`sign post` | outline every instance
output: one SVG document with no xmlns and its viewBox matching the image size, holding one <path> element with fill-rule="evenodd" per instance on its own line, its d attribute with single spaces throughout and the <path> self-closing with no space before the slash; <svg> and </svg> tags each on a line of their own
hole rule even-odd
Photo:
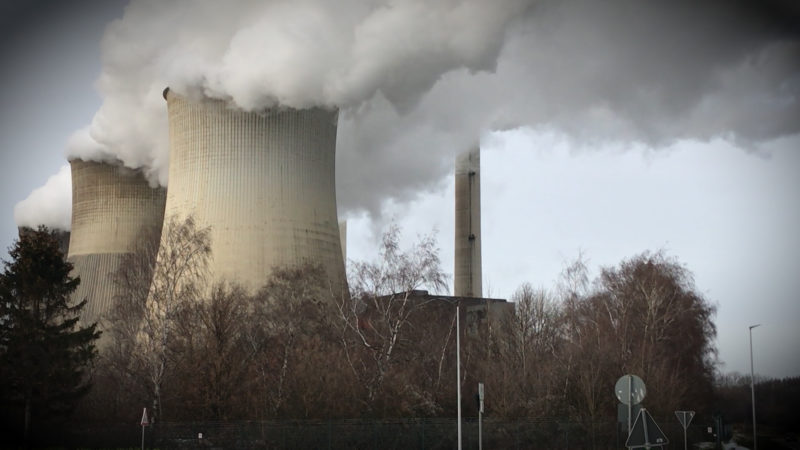
<svg viewBox="0 0 800 450">
<path fill-rule="evenodd" d="M 481 381 L 478 385 L 479 411 L 478 409 L 478 436 L 479 444 L 478 449 L 482 450 L 482 414 L 484 411 L 484 385 Z"/>
<path fill-rule="evenodd" d="M 687 429 L 695 413 L 694 411 L 675 411 L 675 413 L 684 430 L 684 446 L 685 450 L 689 449 L 688 448 L 687 437 Z"/>
<path fill-rule="evenodd" d="M 669 442 L 663 432 L 646 409 L 642 408 L 638 415 L 626 442 L 625 446 L 628 448 L 642 448 L 649 449 L 652 447 L 661 447 Z"/>
<path fill-rule="evenodd" d="M 644 398 L 646 394 L 646 387 L 642 379 L 638 376 L 629 374 L 619 378 L 615 385 L 615 394 L 621 403 L 628 405 L 628 426 L 627 430 L 630 435 L 632 428 L 632 410 L 633 406 L 639 404 Z"/>
<path fill-rule="evenodd" d="M 144 408 L 143 411 L 143 415 L 141 421 L 142 432 L 141 449 L 144 450 L 145 432 L 145 427 L 149 425 L 149 422 L 146 408 Z"/>
</svg>

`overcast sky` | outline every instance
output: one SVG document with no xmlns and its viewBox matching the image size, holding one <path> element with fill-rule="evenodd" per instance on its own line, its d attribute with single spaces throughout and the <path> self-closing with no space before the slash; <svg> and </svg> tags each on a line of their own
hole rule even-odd
<svg viewBox="0 0 800 450">
<path fill-rule="evenodd" d="M 0 12 L 0 158 L 3 186 L 0 202 L 0 243 L 5 250 L 16 236 L 13 207 L 53 177 L 50 187 L 33 199 L 32 220 L 65 221 L 69 211 L 65 153 L 104 157 L 109 151 L 132 167 L 143 167 L 155 182 L 165 184 L 164 105 L 159 95 L 165 84 L 233 99 L 238 106 L 252 109 L 275 103 L 336 105 L 342 108 L 336 158 L 340 214 L 348 218 L 348 257 L 373 258 L 377 232 L 392 219 L 401 225 L 408 240 L 437 229 L 445 269 L 452 272 L 453 232 L 452 154 L 481 143 L 484 294 L 507 299 L 522 281 L 551 288 L 564 263 L 583 251 L 594 271 L 647 250 L 665 250 L 695 274 L 696 288 L 717 306 L 718 347 L 723 371 L 749 372 L 748 325 L 762 323 L 754 332 L 755 370 L 767 376 L 800 376 L 800 359 L 795 348 L 800 341 L 800 159 L 800 50 L 796 11 L 779 2 L 755 10 L 739 2 L 668 2 L 674 6 L 618 0 L 600 7 L 589 1 L 507 1 L 487 12 L 478 1 L 430 12 L 411 0 L 382 15 L 365 9 L 358 1 L 346 1 L 340 12 L 309 0 L 300 11 L 286 7 L 262 11 L 261 2 L 242 2 L 242 12 L 219 11 L 214 2 L 200 2 L 190 12 L 184 3 L 136 2 L 122 21 L 105 30 L 111 20 L 123 17 L 123 1 L 85 1 L 69 2 L 5 1 Z M 247 58 L 268 31 L 272 58 Z M 380 32 L 397 24 L 409 33 L 390 40 Z M 306 20 L 314 23 L 314 34 L 297 44 Z M 300 69 L 271 78 L 278 66 L 289 64 Z M 448 24 L 447 32 L 428 32 L 437 23 Z"/>
</svg>

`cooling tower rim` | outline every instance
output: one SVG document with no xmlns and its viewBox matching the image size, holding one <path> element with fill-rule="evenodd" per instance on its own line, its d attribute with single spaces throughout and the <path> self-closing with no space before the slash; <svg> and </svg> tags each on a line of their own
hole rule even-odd
<svg viewBox="0 0 800 450">
<path fill-rule="evenodd" d="M 336 106 L 317 105 L 309 107 L 300 108 L 278 104 L 274 106 L 265 108 L 259 111 L 248 111 L 239 107 L 231 99 L 227 99 L 214 98 L 203 95 L 199 101 L 218 102 L 225 103 L 229 109 L 243 112 L 261 114 L 269 114 L 274 112 L 297 111 L 304 111 L 319 110 L 336 113 L 337 119 L 340 108 Z M 187 101 L 196 101 L 192 97 L 175 92 L 168 86 L 162 92 L 162 96 L 168 103 L 170 94 Z"/>
<path fill-rule="evenodd" d="M 76 157 L 67 159 L 72 169 L 74 167 L 73 163 L 77 162 L 82 163 L 90 163 L 109 167 L 114 169 L 118 169 L 123 176 L 140 176 L 148 179 L 145 169 L 145 167 L 132 168 L 125 165 L 123 161 L 115 158 L 97 160 L 87 159 Z"/>
<path fill-rule="evenodd" d="M 95 163 L 113 166 L 126 167 L 124 163 L 121 159 L 113 157 L 101 158 L 94 159 L 81 157 L 82 156 L 69 156 L 67 159 L 68 163 L 72 164 L 74 162 Z M 135 171 L 139 169 L 134 169 L 128 168 Z"/>
</svg>

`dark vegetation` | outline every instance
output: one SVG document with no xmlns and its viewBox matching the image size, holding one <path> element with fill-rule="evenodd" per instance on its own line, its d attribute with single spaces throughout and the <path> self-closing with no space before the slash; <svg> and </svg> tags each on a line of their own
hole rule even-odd
<svg viewBox="0 0 800 450">
<path fill-rule="evenodd" d="M 56 435 L 66 429 L 128 430 L 113 434 L 131 440 L 145 405 L 156 424 L 268 421 L 286 430 L 291 421 L 372 420 L 445 420 L 456 415 L 455 304 L 431 296 L 420 302 L 414 290 L 445 291 L 446 282 L 433 237 L 425 237 L 407 251 L 400 248 L 397 228 L 385 233 L 378 262 L 350 262 L 349 293 L 334 292 L 320 267 L 309 265 L 277 269 L 256 293 L 231 284 L 206 285 L 206 264 L 210 256 L 209 233 L 190 220 L 166 222 L 160 242 L 145 237 L 115 277 L 122 293 L 105 321 L 100 355 L 91 366 L 93 328 L 76 329 L 74 319 L 82 305 L 66 306 L 75 282 L 68 278 L 69 264 L 52 262 L 59 275 L 46 283 L 60 287 L 54 297 L 60 316 L 50 324 L 66 335 L 47 357 L 69 368 L 56 383 L 70 402 L 88 391 L 76 411 L 62 407 L 63 426 L 47 428 Z M 588 447 L 602 448 L 614 439 L 618 403 L 612 392 L 616 379 L 627 373 L 638 374 L 649 386 L 644 404 L 656 417 L 674 420 L 674 410 L 689 409 L 699 412 L 694 423 L 711 423 L 712 413 L 723 410 L 730 420 L 745 422 L 749 402 L 743 400 L 743 384 L 735 380 L 715 386 L 714 307 L 696 291 L 690 271 L 663 253 L 642 253 L 604 270 L 592 281 L 582 258 L 566 266 L 557 285 L 549 290 L 522 285 L 511 298 L 517 307 L 507 313 L 491 313 L 469 333 L 462 322 L 461 342 L 463 417 L 475 417 L 478 409 L 472 398 L 478 381 L 486 383 L 486 419 L 514 428 L 519 420 L 537 421 L 536 433 L 562 439 L 567 428 Z M 43 230 L 32 242 L 19 241 L 3 276 L 2 396 L 5 417 L 21 414 L 25 389 L 7 381 L 52 382 L 40 372 L 22 376 L 13 371 L 36 356 L 35 351 L 12 352 L 12 306 L 18 302 L 6 286 L 20 270 L 21 247 L 52 246 Z M 791 426 L 785 396 L 797 396 L 797 379 L 759 383 L 759 399 L 765 421 Z M 63 405 L 49 397 L 31 398 L 40 408 Z M 16 419 L 6 423 L 10 434 L 20 429 Z M 169 264 L 153 265 L 156 256 Z M 419 427 L 404 421 L 399 427 Z"/>
<path fill-rule="evenodd" d="M 781 379 L 760 379 L 756 376 L 755 392 L 757 411 L 758 432 L 760 436 L 774 434 L 782 437 L 788 434 L 797 440 L 797 434 L 800 430 L 800 414 L 797 407 L 800 403 L 800 377 L 793 377 Z M 733 373 L 719 377 L 716 384 L 716 402 L 713 408 L 724 416 L 725 422 L 734 424 L 736 429 L 749 437 L 752 433 L 752 412 L 750 376 Z"/>
<path fill-rule="evenodd" d="M 71 265 L 65 261 L 56 236 L 45 228 L 23 234 L 8 252 L 12 261 L 7 261 L 0 277 L 0 411 L 4 423 L 14 425 L 14 429 L 22 431 L 22 438 L 28 440 L 32 432 L 40 432 L 50 426 L 52 422 L 69 414 L 90 388 L 89 370 L 96 353 L 94 342 L 99 335 L 94 324 L 87 326 L 78 326 L 79 315 L 86 301 L 73 304 L 69 298 L 81 281 L 70 277 Z"/>
</svg>

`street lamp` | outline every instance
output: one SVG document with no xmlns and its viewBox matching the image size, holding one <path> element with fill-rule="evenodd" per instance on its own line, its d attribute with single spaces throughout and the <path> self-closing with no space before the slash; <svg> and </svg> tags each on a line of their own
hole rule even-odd
<svg viewBox="0 0 800 450">
<path fill-rule="evenodd" d="M 457 401 L 457 419 L 458 423 L 457 427 L 458 441 L 457 450 L 462 450 L 462 434 L 461 411 L 461 390 L 460 386 L 461 382 L 460 373 L 460 301 L 456 307 L 456 336 L 457 358 Z"/>
<path fill-rule="evenodd" d="M 753 357 L 752 340 L 752 329 L 761 325 L 759 324 L 749 326 L 750 351 L 751 373 L 751 386 L 752 408 L 753 432 L 753 440 L 754 450 L 757 450 L 757 444 L 756 421 L 755 402 L 754 379 Z"/>
<path fill-rule="evenodd" d="M 457 449 L 462 450 L 462 431 L 461 408 L 461 396 L 460 347 L 460 299 L 452 299 L 438 298 L 456 306 L 456 314 L 455 318 L 456 328 L 456 363 L 457 393 Z"/>
</svg>

